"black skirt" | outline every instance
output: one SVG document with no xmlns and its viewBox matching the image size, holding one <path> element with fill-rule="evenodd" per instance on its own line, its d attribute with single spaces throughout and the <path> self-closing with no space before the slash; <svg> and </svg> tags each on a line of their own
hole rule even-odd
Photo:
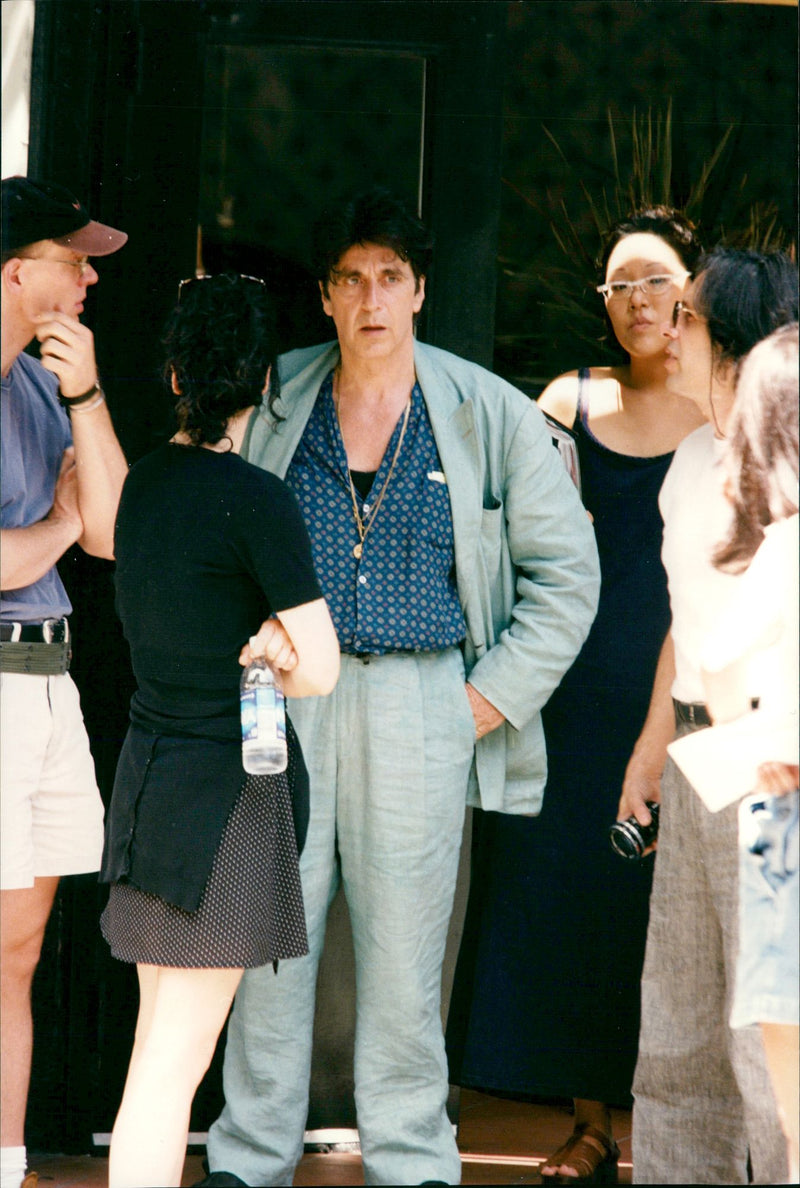
<svg viewBox="0 0 800 1188">
<path fill-rule="evenodd" d="M 108 904 L 101 918 L 101 930 L 115 957 L 126 962 L 185 968 L 249 968 L 307 954 L 308 947 L 289 784 L 291 771 L 269 776 L 247 776 L 223 832 L 198 910 L 189 912 L 125 881 L 112 884 Z M 290 747 L 290 766 L 296 761 Z"/>
</svg>

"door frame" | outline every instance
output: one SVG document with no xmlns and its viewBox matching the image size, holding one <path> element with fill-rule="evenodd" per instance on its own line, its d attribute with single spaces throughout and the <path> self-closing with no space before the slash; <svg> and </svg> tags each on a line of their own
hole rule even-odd
<svg viewBox="0 0 800 1188">
<path fill-rule="evenodd" d="M 507 5 L 481 0 L 403 0 L 302 0 L 37 0 L 31 83 L 30 175 L 57 179 L 84 198 L 94 217 L 129 232 L 127 248 L 102 262 L 102 281 L 87 303 L 86 321 L 95 332 L 98 363 L 119 437 L 131 462 L 163 439 L 167 413 L 157 372 L 160 330 L 172 301 L 174 278 L 191 274 L 195 257 L 196 180 L 200 161 L 202 114 L 200 101 L 206 45 L 220 42 L 400 49 L 426 58 L 425 130 L 421 176 L 422 216 L 435 234 L 436 250 L 419 333 L 424 340 L 488 367 L 492 364 L 502 136 L 503 39 Z M 39 1013 L 48 1012 L 48 1049 L 37 1048 L 29 1109 L 29 1143 L 42 1149 L 85 1150 L 93 1132 L 110 1130 L 113 1117 L 98 1119 L 122 1086 L 136 1002 L 134 971 L 111 969 L 96 928 L 100 893 L 90 879 L 78 885 L 67 881 L 53 915 L 38 978 Z M 127 657 L 114 614 L 110 566 L 77 553 L 69 573 L 76 618 L 86 617 L 85 635 L 114 640 L 111 649 L 77 647 L 74 669 L 96 758 L 101 793 L 110 798 L 114 748 L 126 729 L 126 706 L 109 707 L 109 688 L 118 683 Z M 214 1088 L 193 1112 L 193 1130 L 212 1121 L 219 1091 Z M 445 985 L 451 979 L 459 933 L 457 922 L 447 951 Z M 55 1085 L 65 1106 L 53 1115 Z M 466 873 L 463 869 L 458 901 L 464 904 Z M 50 988 L 54 981 L 63 988 L 55 1003 Z M 121 677 L 127 697 L 130 675 Z"/>
</svg>

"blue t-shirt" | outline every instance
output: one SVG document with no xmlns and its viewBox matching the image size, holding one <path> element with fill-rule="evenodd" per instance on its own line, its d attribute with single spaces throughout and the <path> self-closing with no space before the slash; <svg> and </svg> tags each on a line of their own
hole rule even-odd
<svg viewBox="0 0 800 1188">
<path fill-rule="evenodd" d="M 0 404 L 0 441 L 2 453 L 0 476 L 0 524 L 3 529 L 30 526 L 44 519 L 52 507 L 56 483 L 64 451 L 72 442 L 69 421 L 57 398 L 58 380 L 29 355 L 21 353 L 14 362 L 7 376 L 2 377 Z M 4 590 L 0 596 L 0 620 L 34 623 L 66 615 L 73 609 L 54 565 L 42 578 L 26 587 L 15 590 Z"/>
</svg>

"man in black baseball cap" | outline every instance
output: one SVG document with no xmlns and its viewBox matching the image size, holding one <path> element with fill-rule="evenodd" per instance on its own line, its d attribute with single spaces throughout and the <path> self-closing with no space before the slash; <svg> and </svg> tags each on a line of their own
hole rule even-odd
<svg viewBox="0 0 800 1188">
<path fill-rule="evenodd" d="M 32 1184 L 36 1173 L 25 1174 L 24 1123 L 32 1044 L 30 990 L 45 928 L 60 876 L 98 870 L 102 851 L 103 813 L 77 691 L 68 672 L 71 651 L 69 625 L 70 602 L 55 566 L 58 560 L 76 541 L 91 554 L 112 558 L 115 513 L 127 468 L 98 379 L 92 332 L 79 321 L 88 287 L 99 279 L 88 257 L 115 253 L 127 240 L 125 233 L 93 221 L 81 203 L 61 185 L 19 177 L 2 180 L 2 326 L 0 586 L 0 956 L 3 969 L 0 1021 L 2 1098 L 0 1177 L 3 1187 Z M 34 337 L 40 342 L 40 362 L 24 351 Z"/>
<path fill-rule="evenodd" d="M 44 240 L 51 240 L 88 256 L 104 256 L 114 253 L 126 243 L 128 234 L 92 220 L 81 202 L 61 185 L 15 176 L 2 180 L 2 250 L 4 254 Z"/>
</svg>

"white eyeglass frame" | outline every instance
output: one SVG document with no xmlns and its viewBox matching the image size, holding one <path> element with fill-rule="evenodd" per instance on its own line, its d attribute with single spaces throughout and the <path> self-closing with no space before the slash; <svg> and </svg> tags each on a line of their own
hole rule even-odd
<svg viewBox="0 0 800 1188">
<path fill-rule="evenodd" d="M 655 281 L 666 281 L 676 285 L 682 284 L 691 274 L 689 269 L 677 274 L 655 274 L 635 280 L 617 280 L 596 286 L 596 292 L 602 295 L 606 302 L 617 299 L 630 300 L 634 291 L 638 289 L 648 296 L 655 297 L 664 296 L 668 289 L 653 291 L 649 286 Z"/>
</svg>

